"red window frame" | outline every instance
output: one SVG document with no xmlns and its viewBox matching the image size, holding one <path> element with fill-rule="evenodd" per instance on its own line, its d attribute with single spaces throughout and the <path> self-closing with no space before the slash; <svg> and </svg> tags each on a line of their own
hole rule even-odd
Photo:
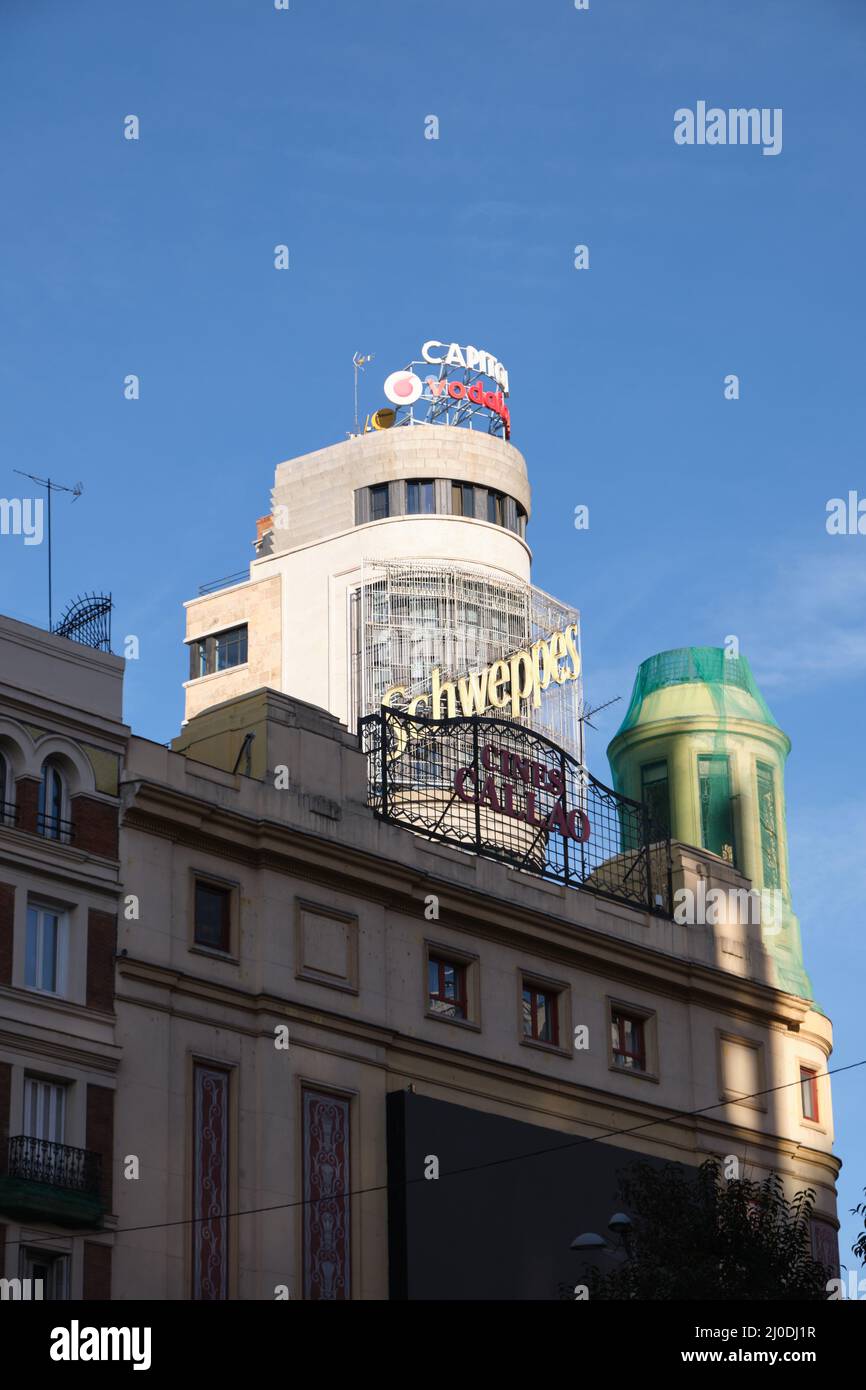
<svg viewBox="0 0 866 1390">
<path fill-rule="evenodd" d="M 525 1005 L 524 996 L 528 993 L 530 997 L 530 1031 L 526 1032 L 526 1016 L 523 1012 L 524 1037 L 549 1045 L 557 1046 L 559 1037 L 558 992 L 535 985 L 524 979 L 522 989 L 522 1001 Z M 550 1038 L 545 1038 L 540 1033 L 538 1004 L 540 999 L 545 999 L 547 1008 L 547 1015 L 550 1020 Z"/>
<path fill-rule="evenodd" d="M 820 1112 L 817 1081 L 818 1075 L 816 1070 L 800 1065 L 800 1089 L 802 1117 L 807 1120 L 818 1123 Z M 808 1112 L 806 1101 L 808 1093 L 809 1103 L 812 1113 Z"/>
<path fill-rule="evenodd" d="M 428 1008 L 439 1016 L 460 1018 L 465 1021 L 467 1017 L 467 968 L 465 963 L 445 956 L 431 954 L 428 958 Z M 446 992 L 445 971 L 448 967 L 455 972 L 455 998 L 449 997 Z M 437 971 L 437 991 L 430 990 L 430 967 L 435 967 Z M 433 1010 L 436 1003 L 444 1004 L 450 1009 L 455 1009 L 455 1013 L 447 1014 L 440 1010 Z"/>
<path fill-rule="evenodd" d="M 634 1065 L 623 1069 L 646 1072 L 646 1018 L 635 1014 L 631 1014 L 615 1008 L 611 1013 L 611 1024 L 616 1027 L 617 1033 L 616 1041 L 612 1040 L 612 1049 L 615 1065 L 623 1066 L 619 1058 L 630 1058 Z M 638 1030 L 639 1044 L 637 1050 L 630 1050 L 624 1045 L 622 1023 L 630 1023 Z"/>
</svg>

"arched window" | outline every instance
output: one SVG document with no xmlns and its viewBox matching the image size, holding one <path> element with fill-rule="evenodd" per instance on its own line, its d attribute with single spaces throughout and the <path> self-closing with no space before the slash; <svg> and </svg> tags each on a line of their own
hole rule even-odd
<svg viewBox="0 0 866 1390">
<path fill-rule="evenodd" d="M 0 751 L 0 825 L 13 823 L 15 807 L 12 798 L 11 782 L 8 763 Z"/>
<path fill-rule="evenodd" d="M 65 790 L 63 774 L 54 762 L 49 760 L 44 764 L 42 779 L 40 784 L 38 829 L 43 836 L 56 840 L 69 839 L 69 827 L 64 817 L 65 803 Z"/>
</svg>

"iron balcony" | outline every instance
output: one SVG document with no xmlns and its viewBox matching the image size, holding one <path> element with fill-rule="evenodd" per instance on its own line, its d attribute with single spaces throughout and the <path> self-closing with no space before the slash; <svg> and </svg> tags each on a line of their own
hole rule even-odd
<svg viewBox="0 0 866 1390">
<path fill-rule="evenodd" d="M 0 1175 L 0 1210 L 23 1219 L 51 1221 L 64 1226 L 100 1226 L 105 1212 L 101 1194 L 102 1162 L 100 1154 L 72 1146 L 19 1134 L 9 1138 L 6 1172 Z"/>
</svg>

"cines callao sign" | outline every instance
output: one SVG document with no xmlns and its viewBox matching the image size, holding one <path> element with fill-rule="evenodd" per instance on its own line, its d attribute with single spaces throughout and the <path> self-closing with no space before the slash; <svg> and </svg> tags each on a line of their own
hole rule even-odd
<svg viewBox="0 0 866 1390">
<path fill-rule="evenodd" d="M 470 765 L 459 768 L 454 779 L 454 792 L 462 802 L 487 808 L 495 814 L 507 816 L 543 831 L 559 833 L 562 837 L 582 843 L 589 841 L 591 830 L 589 818 L 581 806 L 567 809 L 565 803 L 565 777 L 562 769 L 534 759 L 528 759 L 489 743 L 480 751 L 480 768 L 477 773 Z M 555 798 L 551 808 L 544 803 L 550 796 Z"/>
</svg>

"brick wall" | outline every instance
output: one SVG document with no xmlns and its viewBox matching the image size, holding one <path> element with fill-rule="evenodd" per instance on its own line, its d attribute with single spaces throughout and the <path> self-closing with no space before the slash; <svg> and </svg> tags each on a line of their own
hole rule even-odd
<svg viewBox="0 0 866 1390">
<path fill-rule="evenodd" d="M 10 1121 L 11 1091 L 11 1065 L 0 1061 L 0 1174 L 6 1173 L 8 1159 L 8 1144 Z"/>
<path fill-rule="evenodd" d="M 10 985 L 12 980 L 13 937 L 14 908 L 15 892 L 14 886 L 4 883 L 0 883 L 0 985 Z"/>
<path fill-rule="evenodd" d="M 112 1211 L 113 1181 L 114 1091 L 109 1088 L 88 1084 L 86 1102 L 86 1149 L 102 1155 L 102 1173 L 101 1196 L 107 1211 Z"/>
<path fill-rule="evenodd" d="M 109 1301 L 111 1297 L 111 1264 L 112 1250 L 110 1246 L 84 1240 L 83 1298 L 87 1300 Z"/>
<path fill-rule="evenodd" d="M 40 781 L 36 779 L 24 777 L 16 780 L 16 801 L 18 810 L 17 821 L 17 828 L 33 833 L 37 833 L 37 823 Z"/>
<path fill-rule="evenodd" d="M 88 1008 L 100 1009 L 105 1012 L 113 1012 L 114 1006 L 115 959 L 117 919 L 115 915 L 91 909 L 88 914 L 86 987 L 86 1003 Z"/>
<path fill-rule="evenodd" d="M 118 859 L 118 807 L 114 804 L 79 795 L 71 800 L 71 817 L 74 827 L 74 846 L 80 850 L 114 859 Z"/>
</svg>

